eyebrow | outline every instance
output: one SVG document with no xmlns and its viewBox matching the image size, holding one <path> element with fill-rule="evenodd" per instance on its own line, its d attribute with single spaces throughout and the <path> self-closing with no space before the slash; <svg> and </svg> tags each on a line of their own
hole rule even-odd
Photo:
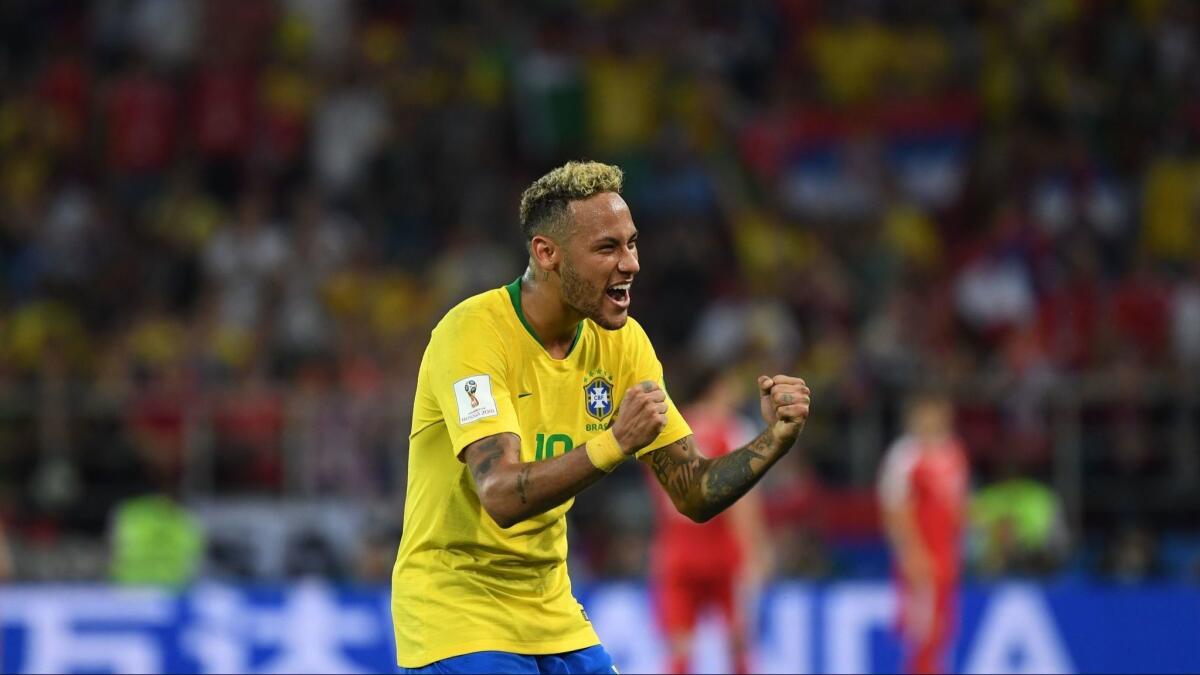
<svg viewBox="0 0 1200 675">
<path fill-rule="evenodd" d="M 608 235 L 597 239 L 593 241 L 593 246 L 598 247 L 611 244 L 614 245 L 619 245 L 622 243 L 620 238 L 612 235 Z M 639 237 L 636 231 L 628 237 L 630 241 L 635 240 Z"/>
</svg>

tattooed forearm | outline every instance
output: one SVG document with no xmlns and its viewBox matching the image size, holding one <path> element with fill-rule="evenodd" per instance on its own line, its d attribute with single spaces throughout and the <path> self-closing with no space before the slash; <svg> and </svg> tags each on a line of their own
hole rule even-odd
<svg viewBox="0 0 1200 675">
<path fill-rule="evenodd" d="M 558 506 L 607 474 L 594 466 L 588 457 L 586 451 L 576 452 L 578 448 L 550 459 L 528 462 L 521 462 L 521 439 L 514 434 L 502 433 L 470 443 L 463 451 L 463 460 L 474 482 L 480 505 L 498 526 L 506 528 Z"/>
<path fill-rule="evenodd" d="M 527 494 L 527 487 L 529 480 L 530 473 L 534 464 L 525 464 L 517 475 L 516 484 L 516 489 L 522 504 L 524 505 L 528 503 Z"/>
<path fill-rule="evenodd" d="M 743 448 L 712 461 L 704 475 L 703 488 L 704 511 L 720 512 L 746 493 L 760 478 L 768 465 L 770 444 L 764 433 Z"/>
<path fill-rule="evenodd" d="M 680 512 L 695 520 L 702 522 L 711 518 L 725 509 L 747 492 L 775 462 L 786 452 L 787 448 L 768 429 L 746 446 L 720 458 L 710 460 L 699 454 L 692 436 L 650 453 L 646 458 L 659 482 L 670 496 L 673 503 Z"/>
</svg>

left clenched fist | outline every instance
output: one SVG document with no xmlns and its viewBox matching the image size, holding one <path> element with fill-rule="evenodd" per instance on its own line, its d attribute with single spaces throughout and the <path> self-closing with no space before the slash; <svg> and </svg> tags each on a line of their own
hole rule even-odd
<svg viewBox="0 0 1200 675">
<path fill-rule="evenodd" d="M 777 375 L 772 377 L 760 376 L 758 382 L 762 417 L 773 430 L 777 438 L 789 444 L 797 437 L 804 427 L 809 411 L 811 400 L 811 391 L 802 379 L 785 375 Z"/>
</svg>

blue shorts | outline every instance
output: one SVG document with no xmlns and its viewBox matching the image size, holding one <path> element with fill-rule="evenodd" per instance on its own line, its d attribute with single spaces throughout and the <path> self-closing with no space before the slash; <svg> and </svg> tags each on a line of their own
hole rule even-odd
<svg viewBox="0 0 1200 675">
<path fill-rule="evenodd" d="M 544 655 L 527 655 L 496 651 L 482 651 L 449 658 L 434 662 L 418 668 L 399 668 L 399 673 L 412 674 L 437 674 L 482 673 L 575 675 L 579 674 L 602 675 L 613 675 L 619 672 L 605 649 L 600 644 L 583 649 L 556 654 Z"/>
</svg>

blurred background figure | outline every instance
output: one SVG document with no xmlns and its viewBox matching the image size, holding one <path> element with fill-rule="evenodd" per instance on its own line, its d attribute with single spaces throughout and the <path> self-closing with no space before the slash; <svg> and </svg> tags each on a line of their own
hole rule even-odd
<svg viewBox="0 0 1200 675">
<path fill-rule="evenodd" d="M 182 589 L 192 582 L 203 569 L 207 552 L 205 535 L 201 522 L 179 498 L 179 479 L 172 470 L 159 468 L 144 475 L 132 494 L 114 504 L 109 525 L 109 545 L 111 553 L 110 579 L 117 584 Z"/>
<path fill-rule="evenodd" d="M 204 536 L 197 519 L 170 496 L 162 494 L 148 494 L 126 500 L 119 504 L 113 518 L 112 548 L 113 556 L 111 573 L 113 581 L 123 584 L 138 585 L 154 585 L 181 588 L 192 582 L 201 569 L 205 553 Z"/>
<path fill-rule="evenodd" d="M 997 480 L 976 490 L 971 500 L 969 521 L 972 556 L 977 573 L 990 577 L 1005 575 L 1047 575 L 1059 568 L 1069 545 L 1069 539 L 1060 498 L 1046 485 L 1032 476 L 1026 475 L 1014 460 L 1005 463 Z"/>
<path fill-rule="evenodd" d="M 728 631 L 729 667 L 735 673 L 752 673 L 750 634 L 758 595 L 771 567 L 764 508 L 759 491 L 754 488 L 725 512 L 704 523 L 696 523 L 681 515 L 647 470 L 655 511 L 656 528 L 651 548 L 650 580 L 655 592 L 654 602 L 661 631 L 668 641 L 669 661 L 663 671 L 679 674 L 692 672 L 693 638 L 698 619 L 706 612 L 717 612 Z M 745 376 L 735 368 L 712 367 L 697 374 L 680 408 L 705 455 L 714 459 L 746 445 L 759 431 L 753 421 L 738 410 L 745 401 Z"/>
<path fill-rule="evenodd" d="M 1101 570 L 1112 579 L 1123 584 L 1137 584 L 1162 579 L 1165 572 L 1165 565 L 1159 552 L 1160 547 L 1153 532 L 1141 523 L 1126 523 L 1121 529 L 1105 551 L 1101 560 Z"/>
<path fill-rule="evenodd" d="M 946 660 L 956 629 L 958 588 L 961 565 L 961 543 L 967 503 L 968 464 L 961 442 L 954 434 L 952 403 L 943 393 L 923 390 L 909 396 L 904 411 L 904 434 L 890 446 L 883 462 L 879 480 L 879 496 L 885 530 L 893 552 L 899 613 L 898 628 L 906 647 L 905 673 L 938 673 L 947 671 Z"/>
</svg>

